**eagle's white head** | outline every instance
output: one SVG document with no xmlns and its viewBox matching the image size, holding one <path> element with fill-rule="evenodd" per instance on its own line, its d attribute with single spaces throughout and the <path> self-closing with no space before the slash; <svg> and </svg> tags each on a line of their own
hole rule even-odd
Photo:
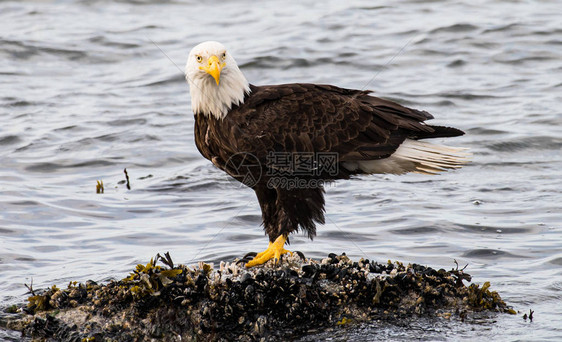
<svg viewBox="0 0 562 342">
<path fill-rule="evenodd" d="M 248 82 L 238 67 L 235 60 L 221 43 L 213 41 L 208 41 L 199 44 L 192 49 L 189 55 L 186 65 L 186 78 L 189 84 L 191 97 L 192 108 L 195 114 L 213 115 L 216 119 L 224 118 L 233 105 L 237 105 L 243 103 L 245 95 L 251 91 Z"/>
</svg>

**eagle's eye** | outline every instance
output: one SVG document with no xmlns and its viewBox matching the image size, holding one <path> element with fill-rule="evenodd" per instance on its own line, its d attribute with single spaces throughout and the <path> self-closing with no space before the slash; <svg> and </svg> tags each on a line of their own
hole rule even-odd
<svg viewBox="0 0 562 342">
<path fill-rule="evenodd" d="M 226 58 L 226 52 L 223 53 L 221 58 L 223 59 L 221 60 L 225 60 Z"/>
<path fill-rule="evenodd" d="M 197 63 L 198 61 L 199 63 L 202 62 L 202 57 L 200 56 L 196 56 Z"/>
</svg>

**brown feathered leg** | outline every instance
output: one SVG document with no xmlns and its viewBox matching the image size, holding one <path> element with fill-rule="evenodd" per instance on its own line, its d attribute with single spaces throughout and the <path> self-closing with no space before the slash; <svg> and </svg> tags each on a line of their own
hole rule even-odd
<svg viewBox="0 0 562 342">
<path fill-rule="evenodd" d="M 265 186 L 257 186 L 254 188 L 262 211 L 262 217 L 264 228 L 270 239 L 268 248 L 262 252 L 257 254 L 250 262 L 246 263 L 245 267 L 252 267 L 258 265 L 263 264 L 272 259 L 279 260 L 282 254 L 293 253 L 283 248 L 287 241 L 289 232 L 282 232 L 282 227 L 286 227 L 288 223 L 284 209 L 278 198 L 278 193 L 275 189 L 271 189 Z"/>
</svg>

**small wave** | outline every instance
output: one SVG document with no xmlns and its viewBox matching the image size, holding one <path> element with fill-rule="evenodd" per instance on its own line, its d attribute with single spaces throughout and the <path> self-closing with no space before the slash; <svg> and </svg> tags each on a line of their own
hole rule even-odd
<svg viewBox="0 0 562 342">
<path fill-rule="evenodd" d="M 376 240 L 375 234 L 364 234 L 351 231 L 333 230 L 327 230 L 325 229 L 318 232 L 318 236 L 328 240 L 343 241 L 369 241 Z"/>
<path fill-rule="evenodd" d="M 0 228 L 0 234 L 5 235 L 13 233 L 16 233 L 14 232 L 16 231 L 5 228 Z"/>
<path fill-rule="evenodd" d="M 18 136 L 14 135 L 8 135 L 6 136 L 0 137 L 0 145 L 9 145 L 17 143 L 21 141 L 21 140 Z"/>
<path fill-rule="evenodd" d="M 513 58 L 513 54 L 511 53 L 509 54 L 502 54 L 494 57 L 493 59 L 495 62 L 512 65 L 518 65 L 523 64 L 529 62 L 541 62 L 554 60 L 558 60 L 558 56 L 550 56 L 545 53 L 540 55 L 532 56 L 528 56 L 517 58 Z"/>
<path fill-rule="evenodd" d="M 258 57 L 240 65 L 240 69 L 248 68 L 269 69 L 267 68 L 285 70 L 295 68 L 309 67 L 321 65 L 327 65 L 331 64 L 336 65 L 349 65 L 349 58 L 355 56 L 355 53 L 343 53 L 337 56 L 342 60 L 336 60 L 330 57 L 308 58 L 280 58 L 273 56 L 268 56 Z"/>
<path fill-rule="evenodd" d="M 24 200 L 22 201 L 18 201 L 10 202 L 11 205 L 22 206 L 35 206 L 40 205 L 40 202 L 29 200 Z"/>
<path fill-rule="evenodd" d="M 248 214 L 246 215 L 237 215 L 237 216 L 233 218 L 233 221 L 244 223 L 252 224 L 257 225 L 261 224 L 261 220 L 262 220 L 260 215 L 254 215 Z"/>
<path fill-rule="evenodd" d="M 512 23 L 508 24 L 500 25 L 490 28 L 486 29 L 482 32 L 483 34 L 497 32 L 509 31 L 510 30 L 521 27 L 521 24 L 517 23 Z"/>
<path fill-rule="evenodd" d="M 430 49 L 424 48 L 426 49 L 419 49 L 415 50 L 415 54 L 416 53 L 423 56 L 450 56 L 455 55 L 459 53 L 458 51 L 455 51 L 443 49 L 439 50 L 440 49 Z"/>
<path fill-rule="evenodd" d="M 97 35 L 88 39 L 89 42 L 101 45 L 101 46 L 112 47 L 120 48 L 125 49 L 129 49 L 141 47 L 143 46 L 140 43 L 122 42 L 111 40 L 104 36 Z"/>
<path fill-rule="evenodd" d="M 562 257 L 558 257 L 553 259 L 552 259 L 548 261 L 548 263 L 559 266 L 562 266 Z M 557 289 L 558 290 L 562 290 L 562 286 L 558 286 L 561 288 Z M 561 285 L 561 283 L 558 284 Z"/>
<path fill-rule="evenodd" d="M 504 227 L 479 225 L 461 224 L 456 225 L 462 229 L 462 230 L 469 231 L 480 234 L 488 233 L 489 234 L 521 234 L 530 233 L 534 231 L 532 228 L 514 227 Z M 498 189 L 493 189 L 496 190 Z"/>
<path fill-rule="evenodd" d="M 430 102 L 427 104 L 438 106 L 456 106 L 456 105 L 453 101 L 447 100 L 440 100 L 442 101 Z"/>
<path fill-rule="evenodd" d="M 382 5 L 378 6 L 368 6 L 358 7 L 355 9 L 362 10 L 378 10 L 382 9 L 391 8 L 391 6 L 387 6 Z M 353 10 L 353 8 L 349 9 L 352 10 Z"/>
<path fill-rule="evenodd" d="M 58 132 L 63 131 L 79 131 L 83 129 L 83 128 L 77 125 L 70 125 L 69 126 L 59 127 L 61 128 L 56 128 L 52 131 Z"/>
<path fill-rule="evenodd" d="M 36 172 L 55 172 L 62 169 L 74 168 L 93 167 L 107 166 L 111 165 L 115 165 L 117 163 L 107 160 L 92 160 L 71 164 L 65 164 L 49 162 L 44 162 L 32 164 L 25 167 L 25 171 Z"/>
<path fill-rule="evenodd" d="M 470 24 L 466 24 L 458 23 L 460 24 L 456 24 L 448 26 L 440 27 L 430 31 L 430 33 L 453 32 L 468 32 L 473 31 L 478 29 L 478 27 L 474 25 Z"/>
<path fill-rule="evenodd" d="M 461 59 L 457 59 L 447 64 L 447 66 L 452 68 L 456 67 L 460 67 L 466 65 L 467 63 L 467 62 Z"/>
<path fill-rule="evenodd" d="M 157 25 L 144 25 L 138 27 L 122 30 L 109 30 L 106 32 L 116 34 L 130 33 L 145 30 L 163 29 L 163 26 Z M 138 2 L 131 1 L 131 3 L 136 3 Z"/>
<path fill-rule="evenodd" d="M 282 59 L 278 57 L 272 56 L 260 56 L 238 66 L 242 69 L 255 67 L 256 68 L 271 68 L 286 67 L 290 64 L 288 59 Z"/>
<path fill-rule="evenodd" d="M 1 71 L 0 70 L 0 75 L 5 76 L 16 76 L 25 75 L 24 73 L 20 72 Z"/>
<path fill-rule="evenodd" d="M 185 177 L 177 177 L 172 180 L 168 181 L 164 183 L 153 185 L 144 189 L 145 191 L 152 192 L 159 192 L 170 193 L 174 192 L 178 193 L 190 192 L 207 191 L 211 191 L 214 189 L 220 189 L 220 185 L 217 181 L 213 179 L 203 180 L 194 180 L 189 177 Z"/>
<path fill-rule="evenodd" d="M 504 134 L 508 133 L 506 131 L 488 128 L 482 127 L 477 127 L 468 129 L 469 134 L 480 135 L 497 135 Z"/>
<path fill-rule="evenodd" d="M 7 104 L 7 106 L 14 107 L 19 107 L 36 106 L 40 106 L 45 104 L 42 103 L 24 100 L 14 100 L 14 101 Z"/>
<path fill-rule="evenodd" d="M 418 227 L 413 227 L 402 229 L 392 229 L 391 232 L 396 234 L 405 235 L 413 235 L 418 234 L 422 235 L 434 233 L 440 231 L 437 228 L 428 226 L 422 226 Z"/>
<path fill-rule="evenodd" d="M 145 125 L 147 121 L 146 119 L 142 118 L 138 118 L 134 119 L 120 119 L 108 122 L 109 126 L 122 126 L 141 125 Z"/>
<path fill-rule="evenodd" d="M 42 54 L 48 54 L 60 57 L 61 56 L 65 57 L 70 60 L 77 60 L 87 58 L 87 53 L 81 50 L 71 49 L 66 49 L 58 47 L 53 47 L 36 45 L 29 42 L 5 40 L 0 40 L 0 45 L 2 46 L 2 50 L 7 52 L 15 59 L 29 59 L 34 56 Z"/>
<path fill-rule="evenodd" d="M 539 30 L 531 32 L 530 34 L 535 35 L 547 36 L 548 35 L 553 35 L 557 36 L 562 35 L 562 29 L 553 29 L 551 30 Z"/>
<path fill-rule="evenodd" d="M 470 258 L 495 259 L 502 258 L 524 258 L 525 256 L 513 254 L 508 252 L 495 249 L 487 249 L 481 248 L 483 249 L 473 249 L 466 252 L 462 254 L 463 257 Z"/>
<path fill-rule="evenodd" d="M 154 81 L 140 85 L 142 87 L 150 87 L 154 86 L 172 84 L 177 83 L 181 83 L 185 82 L 185 76 L 182 74 L 178 72 L 178 73 L 166 78 L 162 79 L 163 80 Z"/>
<path fill-rule="evenodd" d="M 503 141 L 498 143 L 494 143 L 487 145 L 488 148 L 495 151 L 505 152 L 509 152 L 533 149 L 536 150 L 558 150 L 562 149 L 562 139 L 546 136 L 539 136 L 535 137 L 527 137 L 512 139 L 507 141 Z"/>
<path fill-rule="evenodd" d="M 530 121 L 531 123 L 536 124 L 550 126 L 558 127 L 562 126 L 562 117 L 554 117 L 556 118 L 545 119 L 541 119 Z"/>
<path fill-rule="evenodd" d="M 486 99 L 497 98 L 501 98 L 501 96 L 497 96 L 485 94 L 466 93 L 458 91 L 459 92 L 442 92 L 431 95 L 438 96 L 448 98 L 454 98 L 467 100 Z"/>
<path fill-rule="evenodd" d="M 225 237 L 225 240 L 230 241 L 237 241 L 247 243 L 253 239 L 255 239 L 259 236 L 248 234 L 238 233 L 233 235 L 229 235 Z M 232 260 L 235 258 L 239 258 L 242 256 L 240 255 L 233 254 L 232 258 L 230 259 Z M 229 257 L 225 257 L 226 260 Z M 261 236 L 258 237 L 261 238 Z M 221 261 L 220 259 L 219 262 Z"/>
</svg>

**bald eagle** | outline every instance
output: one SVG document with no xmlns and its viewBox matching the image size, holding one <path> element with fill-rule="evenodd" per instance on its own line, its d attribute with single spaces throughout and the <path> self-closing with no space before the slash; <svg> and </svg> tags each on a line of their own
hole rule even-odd
<svg viewBox="0 0 562 342">
<path fill-rule="evenodd" d="M 424 124 L 434 116 L 424 111 L 408 108 L 391 101 L 371 96 L 369 91 L 346 89 L 330 85 L 296 83 L 290 84 L 255 86 L 249 83 L 238 67 L 234 58 L 221 43 L 209 41 L 195 46 L 189 54 L 186 66 L 186 78 L 190 87 L 191 103 L 195 119 L 195 143 L 201 154 L 216 166 L 255 191 L 261 210 L 264 230 L 269 237 L 269 247 L 247 263 L 246 268 L 261 264 L 271 259 L 279 260 L 280 255 L 291 252 L 284 248 L 290 233 L 300 230 L 306 232 L 311 240 L 316 234 L 316 223 L 324 224 L 324 183 L 341 179 L 348 179 L 354 175 L 383 173 L 400 174 L 411 172 L 434 174 L 447 169 L 455 169 L 467 162 L 467 155 L 462 149 L 422 142 L 421 139 L 459 136 L 465 134 L 457 128 Z"/>
</svg>

